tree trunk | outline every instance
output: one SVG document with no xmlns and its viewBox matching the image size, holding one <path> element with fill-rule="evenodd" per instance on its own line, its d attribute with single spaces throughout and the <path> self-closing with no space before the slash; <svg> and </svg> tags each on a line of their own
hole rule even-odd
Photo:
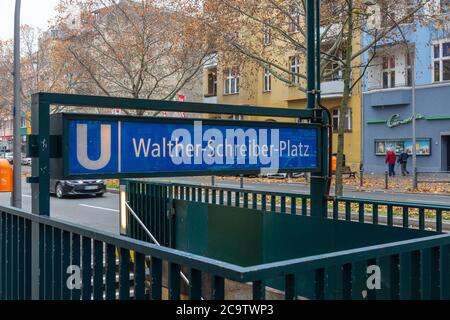
<svg viewBox="0 0 450 320">
<path fill-rule="evenodd" d="M 350 97 L 352 70 L 351 59 L 352 55 L 353 27 L 353 1 L 349 0 L 348 2 L 347 38 L 345 47 L 346 51 L 345 64 L 343 70 L 344 89 L 340 107 L 339 118 L 338 132 L 337 155 L 336 173 L 335 190 L 335 196 L 343 196 L 343 171 L 344 149 L 344 137 L 346 126 L 346 115 L 348 111 L 348 105 Z"/>
</svg>

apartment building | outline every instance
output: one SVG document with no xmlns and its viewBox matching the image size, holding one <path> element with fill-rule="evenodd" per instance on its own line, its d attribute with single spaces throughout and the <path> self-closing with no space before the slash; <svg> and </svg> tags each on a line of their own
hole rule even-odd
<svg viewBox="0 0 450 320">
<path fill-rule="evenodd" d="M 401 41 L 385 41 L 376 48 L 377 52 L 364 79 L 363 91 L 363 163 L 367 171 L 382 172 L 386 171 L 385 160 L 386 151 L 391 148 L 398 153 L 402 149 L 412 153 L 413 147 L 413 132 L 412 119 L 416 117 L 416 146 L 418 171 L 450 171 L 450 29 L 446 17 L 450 12 L 449 2 L 436 0 L 432 4 L 434 9 L 438 9 L 444 22 L 440 27 L 433 23 L 425 23 L 412 18 L 400 26 L 405 39 Z M 380 19 L 379 24 L 386 24 Z M 370 52 L 364 58 L 369 58 Z"/>
<path fill-rule="evenodd" d="M 221 62 L 221 55 L 219 51 L 204 69 L 203 83 L 204 87 L 204 103 L 222 103 L 234 105 L 252 105 L 256 106 L 301 109 L 306 108 L 307 101 L 305 93 L 299 90 L 295 84 L 305 80 L 298 77 L 292 79 L 293 85 L 280 80 L 272 74 L 269 69 L 250 63 L 242 68 L 236 68 L 226 63 Z M 361 98 L 362 93 L 360 85 L 356 85 L 352 92 L 345 124 L 346 130 L 344 152 L 346 160 L 346 165 L 351 167 L 356 171 L 359 167 L 362 153 L 361 146 Z M 336 72 L 324 72 L 328 75 L 322 79 L 321 90 L 321 103 L 331 111 L 334 132 L 333 139 L 333 152 L 337 152 L 337 134 L 339 118 L 339 109 L 343 94 L 344 84 L 341 73 L 336 66 L 330 64 L 330 68 L 334 68 Z M 286 50 L 284 56 L 280 57 L 280 63 L 293 73 L 305 73 L 307 58 L 293 51 Z M 261 31 L 261 39 L 266 50 L 270 50 L 271 38 L 265 33 Z M 352 76 L 355 80 L 359 75 L 359 69 L 355 68 Z M 285 121 L 285 119 L 264 118 L 268 121 Z M 355 41 L 355 46 L 361 45 L 360 41 Z M 253 120 L 252 116 L 244 119 Z M 236 119 L 243 118 L 231 116 Z M 359 65 L 359 60 L 354 62 Z"/>
</svg>

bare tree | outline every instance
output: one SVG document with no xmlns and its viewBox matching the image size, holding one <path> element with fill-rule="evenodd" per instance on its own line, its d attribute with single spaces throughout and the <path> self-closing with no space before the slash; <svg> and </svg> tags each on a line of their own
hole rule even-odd
<svg viewBox="0 0 450 320">
<path fill-rule="evenodd" d="M 164 6 L 158 1 L 138 1 L 90 0 L 86 1 L 60 1 L 57 29 L 61 32 L 61 39 L 67 52 L 75 63 L 82 68 L 84 74 L 95 86 L 95 93 L 110 96 L 127 96 L 138 98 L 172 100 L 187 85 L 198 79 L 210 52 L 208 44 L 204 40 L 197 21 L 193 20 L 186 12 L 186 7 Z"/>
<path fill-rule="evenodd" d="M 306 63 L 291 63 L 291 58 L 302 62 L 306 60 L 306 0 L 223 0 L 221 1 L 207 1 L 204 6 L 204 13 L 200 16 L 204 24 L 208 26 L 210 34 L 215 38 L 215 42 L 222 64 L 249 65 L 246 69 L 246 75 L 256 72 L 254 66 L 265 68 L 277 79 L 306 94 Z M 388 42 L 392 44 L 403 41 L 399 31 L 399 26 L 414 19 L 420 23 L 433 23 L 434 15 L 430 0 L 390 0 L 370 1 L 348 0 L 321 0 L 322 17 L 321 26 L 321 79 L 329 79 L 339 74 L 344 83 L 343 94 L 340 105 L 337 148 L 336 195 L 340 196 L 343 192 L 342 182 L 344 147 L 345 119 L 351 94 L 357 87 L 374 58 L 379 44 Z M 368 40 L 363 42 L 363 38 Z"/>
</svg>

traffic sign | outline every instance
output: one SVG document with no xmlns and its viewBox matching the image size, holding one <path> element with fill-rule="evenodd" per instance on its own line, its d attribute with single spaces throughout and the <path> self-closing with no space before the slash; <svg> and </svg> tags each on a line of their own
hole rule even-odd
<svg viewBox="0 0 450 320">
<path fill-rule="evenodd" d="M 194 175 L 201 172 L 204 176 L 205 171 L 217 174 L 245 174 L 313 171 L 319 170 L 318 151 L 319 130 L 317 126 L 308 124 L 256 122 L 252 121 L 226 121 L 220 120 L 128 117 L 85 114 L 61 114 L 63 125 L 58 127 L 63 128 L 62 148 L 63 152 L 62 165 L 56 166 L 60 172 L 54 175 L 69 178 L 96 177 L 134 177 L 180 175 Z M 62 121 L 56 118 L 51 121 Z"/>
</svg>

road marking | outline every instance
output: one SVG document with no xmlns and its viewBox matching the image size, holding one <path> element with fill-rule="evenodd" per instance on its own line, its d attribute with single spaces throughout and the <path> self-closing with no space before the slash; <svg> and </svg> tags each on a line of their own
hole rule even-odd
<svg viewBox="0 0 450 320">
<path fill-rule="evenodd" d="M 88 205 L 86 204 L 80 204 L 80 206 L 96 209 L 108 211 L 119 212 L 119 210 L 115 209 L 101 207 Z"/>
</svg>

